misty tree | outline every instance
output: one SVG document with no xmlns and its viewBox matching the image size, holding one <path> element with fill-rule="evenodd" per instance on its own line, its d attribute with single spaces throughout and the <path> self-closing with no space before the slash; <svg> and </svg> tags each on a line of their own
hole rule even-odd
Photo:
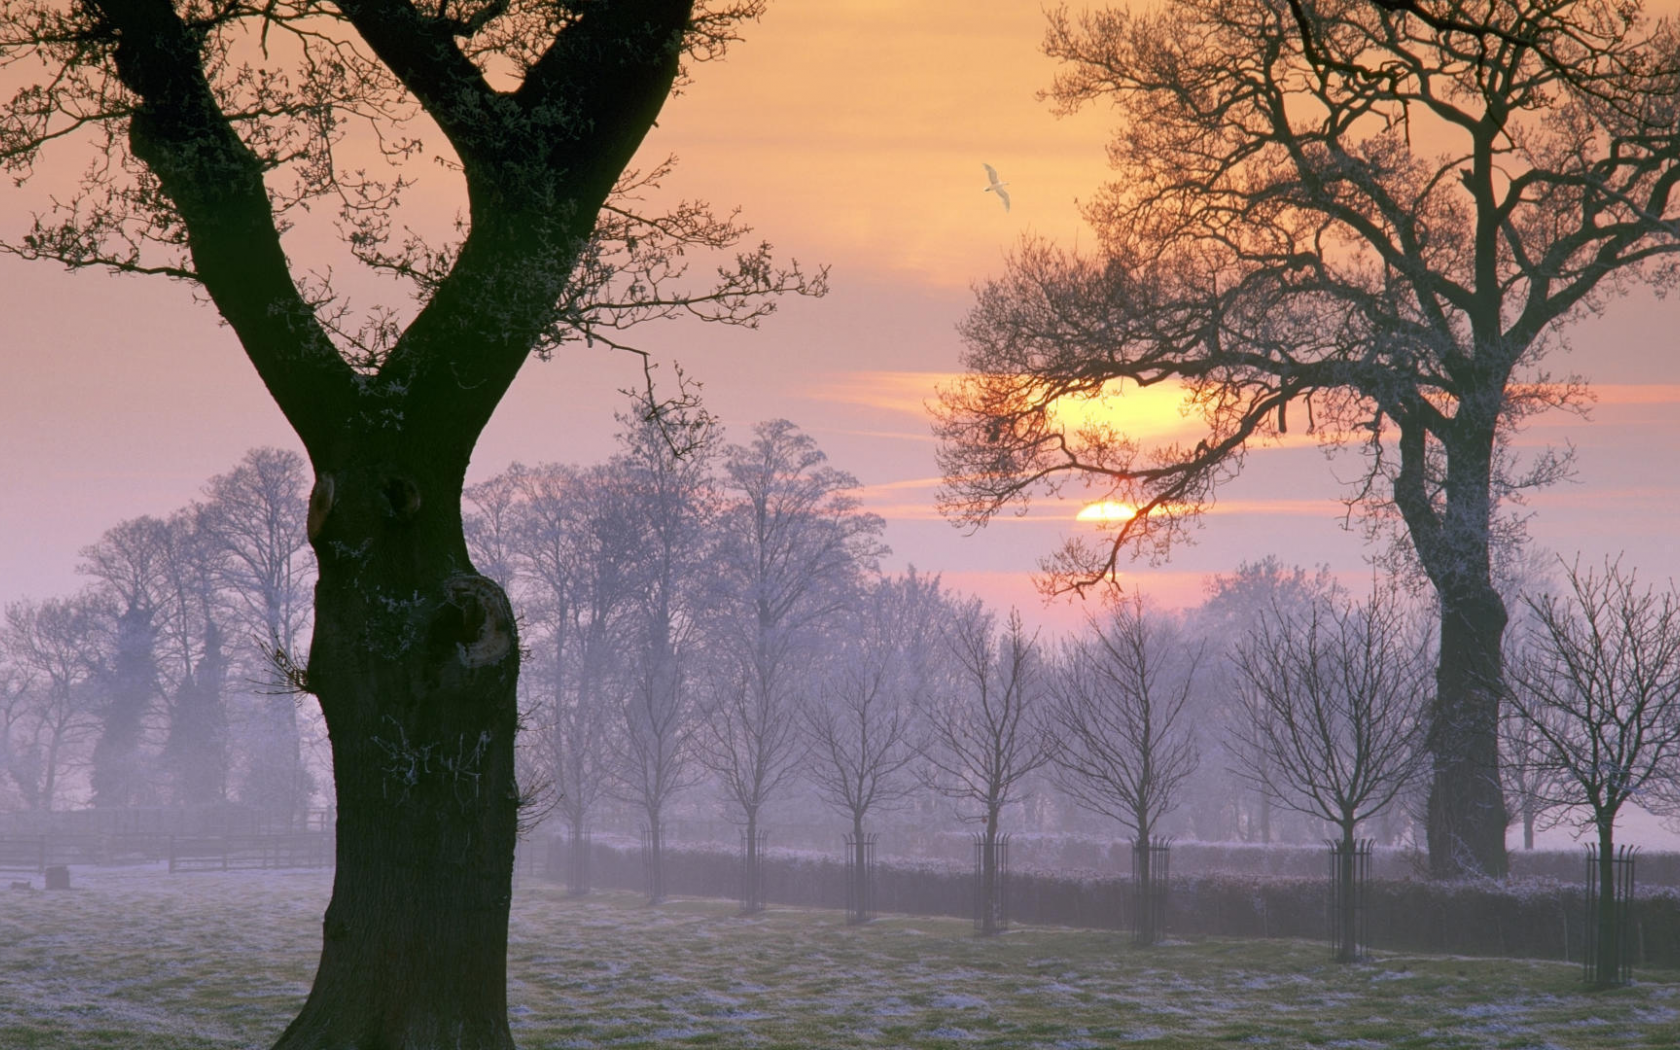
<svg viewBox="0 0 1680 1050">
<path fill-rule="evenodd" d="M 1207 597 L 1194 613 L 1196 630 L 1210 654 L 1199 678 L 1213 687 L 1203 692 L 1198 718 L 1198 747 L 1206 759 L 1196 781 L 1204 789 L 1193 794 L 1189 806 L 1202 810 L 1221 804 L 1238 810 L 1234 823 L 1245 840 L 1269 843 L 1276 839 L 1272 799 L 1267 792 L 1253 790 L 1252 784 L 1233 772 L 1243 766 L 1228 749 L 1245 745 L 1221 729 L 1246 716 L 1233 657 L 1235 643 L 1277 609 L 1305 612 L 1313 603 L 1332 594 L 1337 588 L 1327 566 L 1310 571 L 1300 566 L 1286 566 L 1273 555 L 1240 563 L 1231 573 L 1215 575 L 1207 584 Z M 1215 837 L 1201 832 L 1202 822 L 1196 824 L 1201 838 Z M 1263 765 L 1265 754 L 1251 756 Z"/>
<path fill-rule="evenodd" d="M 6 654 L 28 682 L 21 696 L 23 704 L 8 733 L 7 772 L 27 808 L 51 811 L 60 797 L 65 774 L 87 760 L 81 749 L 97 732 L 99 726 L 90 679 L 97 659 L 98 614 L 88 596 L 16 602 L 6 607 L 3 633 Z"/>
<path fill-rule="evenodd" d="M 291 820 L 306 812 L 315 787 L 303 760 L 298 697 L 287 669 L 306 664 L 303 640 L 309 622 L 314 560 L 306 536 L 308 464 L 294 451 L 266 447 L 249 450 L 232 470 L 212 478 L 205 486 L 204 528 L 219 549 L 216 573 L 239 637 L 230 641 L 245 659 L 248 680 L 254 681 L 252 715 L 240 734 L 245 760 L 238 795 L 242 801 Z"/>
<path fill-rule="evenodd" d="M 46 154 L 82 173 L 8 250 L 30 259 L 173 277 L 213 304 L 301 441 L 315 473 L 305 527 L 318 561 L 312 643 L 298 678 L 317 698 L 330 733 L 338 818 L 337 871 L 311 996 L 276 1046 L 507 1048 L 506 932 L 519 792 L 514 767 L 519 643 L 505 591 L 473 568 L 463 537 L 461 495 L 474 444 L 524 362 L 573 338 L 621 346 L 620 329 L 648 319 L 681 315 L 746 324 L 763 315 L 777 291 L 820 291 L 820 279 L 775 265 L 766 246 L 740 255 L 711 288 L 689 289 L 684 253 L 732 246 L 747 231 L 690 201 L 657 215 L 640 207 L 668 166 L 627 168 L 687 62 L 719 56 L 759 0 L 428 4 L 399 0 L 217 5 L 99 0 L 64 8 L 47 0 L 6 0 L 0 10 L 0 55 L 17 85 L 0 121 L 0 161 L 15 179 L 28 179 Z M 434 170 L 464 190 L 457 242 L 434 243 L 396 210 L 411 179 L 401 162 L 428 156 L 414 136 L 435 133 L 446 146 Z M 410 283 L 414 302 L 358 313 L 324 277 L 331 269 L 292 261 L 335 249 L 310 240 L 336 216 L 343 251 L 372 272 Z M 101 802 L 126 802 L 131 739 L 112 728 L 98 772 Z"/>
<path fill-rule="evenodd" d="M 1395 803 L 1418 775 L 1424 756 L 1419 740 L 1428 692 L 1430 652 L 1423 632 L 1407 613 L 1393 589 L 1374 585 L 1369 600 L 1357 604 L 1327 595 L 1300 614 L 1278 609 L 1238 643 L 1235 658 L 1249 712 L 1230 729 L 1243 745 L 1235 750 L 1244 776 L 1284 806 L 1331 823 L 1337 830 L 1342 934 L 1336 958 L 1351 962 L 1357 954 L 1353 863 L 1357 828 Z"/>
<path fill-rule="evenodd" d="M 799 772 L 806 752 L 800 717 L 816 686 L 811 666 L 822 650 L 821 635 L 834 626 L 885 549 L 879 542 L 883 520 L 860 509 L 854 476 L 830 466 L 814 440 L 785 419 L 756 424 L 751 443 L 729 446 L 722 452 L 721 508 L 713 524 L 712 571 L 716 583 L 708 601 L 707 640 L 710 657 L 707 711 L 696 739 L 698 760 L 717 777 L 725 797 L 738 809 L 745 837 L 749 908 L 757 902 L 750 882 L 758 868 L 757 839 L 762 808 Z"/>
<path fill-rule="evenodd" d="M 925 754 L 928 785 L 956 802 L 964 818 L 981 825 L 979 907 L 982 934 L 991 935 L 999 929 L 998 845 L 1001 813 L 1008 804 L 1019 800 L 1024 780 L 1049 762 L 1053 745 L 1044 731 L 1041 712 L 1045 696 L 1043 657 L 1035 635 L 1028 634 L 1017 612 L 1012 613 L 1002 628 L 978 600 L 971 600 L 956 612 L 944 633 L 944 644 L 953 666 L 945 694 L 933 697 L 929 709 L 929 739 Z"/>
<path fill-rule="evenodd" d="M 647 878 L 650 902 L 664 900 L 663 841 L 665 808 L 677 793 L 695 783 L 694 734 L 697 728 L 695 654 L 706 594 L 706 540 L 716 508 L 713 471 L 718 428 L 678 375 L 679 394 L 671 404 L 657 405 L 651 396 L 633 396 L 631 410 L 619 414 L 621 450 L 612 463 L 636 496 L 637 520 L 627 523 L 635 538 L 638 605 L 627 632 L 625 678 L 615 731 L 608 736 L 611 794 L 639 811 L 645 823 Z"/>
<path fill-rule="evenodd" d="M 162 571 L 160 623 L 160 656 L 169 708 L 167 733 L 160 758 L 176 805 L 209 805 L 226 800 L 228 764 L 226 689 L 229 666 L 228 642 L 218 578 L 223 549 L 207 525 L 205 507 L 196 503 L 167 519 L 167 552 Z"/>
<path fill-rule="evenodd" d="M 1559 796 L 1558 770 L 1548 756 L 1546 740 L 1533 721 L 1523 716 L 1520 710 L 1508 705 L 1501 715 L 1500 738 L 1503 780 L 1513 821 L 1522 827 L 1524 851 L 1534 850 L 1536 832 L 1555 826 L 1563 817 L 1555 800 Z M 1519 667 L 1523 658 L 1519 655 L 1514 664 Z M 1509 688 L 1521 688 L 1517 682 L 1511 682 Z"/>
<path fill-rule="evenodd" d="M 1155 939 L 1153 913 L 1145 901 L 1152 886 L 1149 849 L 1158 820 L 1178 807 L 1187 780 L 1195 773 L 1199 758 L 1185 713 L 1202 655 L 1202 646 L 1191 644 L 1177 626 L 1146 610 L 1141 592 L 1116 603 L 1109 614 L 1066 643 L 1047 680 L 1050 699 L 1045 716 L 1055 784 L 1081 807 L 1119 822 L 1134 836 L 1140 899 L 1139 937 L 1147 944 Z"/>
<path fill-rule="evenodd" d="M 1104 585 L 1124 550 L 1162 556 L 1256 447 L 1273 443 L 1294 423 L 1330 446 L 1355 448 L 1364 465 L 1348 496 L 1374 528 L 1399 527 L 1434 589 L 1441 616 L 1426 825 L 1432 871 L 1442 876 L 1507 869 L 1496 735 L 1507 612 L 1491 577 L 1490 551 L 1504 522 L 1499 505 L 1567 471 L 1567 457 L 1545 452 L 1519 459 L 1510 437 L 1525 419 L 1550 407 L 1579 405 L 1580 387 L 1539 367 L 1568 325 L 1642 282 L 1668 288 L 1679 243 L 1672 188 L 1680 173 L 1676 109 L 1680 56 L 1670 24 L 1646 18 L 1639 2 L 1522 0 L 1490 6 L 1450 0 L 1424 5 L 1341 0 L 1176 0 L 1144 9 L 1052 14 L 1045 50 L 1067 66 L 1047 94 L 1062 113 L 1100 102 L 1116 107 L 1120 127 L 1108 150 L 1116 178 L 1084 208 L 1101 250 L 1086 258 L 1028 241 L 1009 263 L 1006 276 L 983 286 L 962 328 L 970 374 L 944 393 L 939 418 L 947 513 L 970 525 L 1075 478 L 1139 511 L 1096 542 L 1075 539 L 1046 562 L 1052 588 Z M 1079 402 L 1154 384 L 1182 392 L 1200 435 L 1163 442 L 1077 408 Z"/>
<path fill-rule="evenodd" d="M 1607 562 L 1601 572 L 1575 564 L 1567 568 L 1565 593 L 1526 599 L 1534 620 L 1523 660 L 1514 666 L 1511 705 L 1541 740 L 1531 760 L 1550 776 L 1543 782 L 1547 804 L 1585 811 L 1581 823 L 1596 834 L 1599 861 L 1598 972 L 1602 981 L 1615 980 L 1623 950 L 1616 921 L 1613 872 L 1615 824 L 1622 807 L 1630 801 L 1658 810 L 1673 808 L 1680 799 L 1672 784 L 1680 770 L 1680 594 L 1639 586 L 1634 572 L 1624 572 L 1618 562 Z"/>
<path fill-rule="evenodd" d="M 103 659 L 93 674 L 101 726 L 91 761 L 92 804 L 97 807 L 122 807 L 156 802 L 154 757 L 147 747 L 147 720 L 159 698 L 158 638 L 161 627 L 159 618 L 170 546 L 168 525 L 159 518 L 144 516 L 126 520 L 107 530 L 96 544 L 83 548 L 78 571 L 93 578 L 107 637 Z"/>
<path fill-rule="evenodd" d="M 31 674 L 9 653 L 4 637 L 0 634 L 0 788 L 7 781 L 11 781 L 25 808 L 36 809 L 36 801 L 32 790 L 39 784 L 33 747 L 19 748 L 13 741 L 28 714 L 31 689 L 34 683 Z"/>
<path fill-rule="evenodd" d="M 918 784 L 912 763 L 926 750 L 924 710 L 931 692 L 940 687 L 941 631 L 953 608 L 936 578 L 911 571 L 900 577 L 883 577 L 873 583 L 838 625 L 815 702 L 804 711 L 812 758 L 809 776 L 825 802 L 842 812 L 851 822 L 856 901 L 867 900 L 863 879 L 867 878 L 866 821 L 870 814 L 905 804 Z"/>
<path fill-rule="evenodd" d="M 551 694 L 538 723 L 546 729 L 547 775 L 554 779 L 558 808 L 566 819 L 574 866 L 569 882 L 573 893 L 587 890 L 587 870 L 582 859 L 587 824 L 606 789 L 611 760 L 607 738 L 622 687 L 622 669 L 628 623 L 637 599 L 634 563 L 639 529 L 636 519 L 647 511 L 638 505 L 633 488 L 611 464 L 582 469 L 547 464 L 513 474 L 520 497 L 514 512 L 515 556 L 528 586 L 527 624 L 537 629 L 548 653 L 541 665 Z"/>
</svg>

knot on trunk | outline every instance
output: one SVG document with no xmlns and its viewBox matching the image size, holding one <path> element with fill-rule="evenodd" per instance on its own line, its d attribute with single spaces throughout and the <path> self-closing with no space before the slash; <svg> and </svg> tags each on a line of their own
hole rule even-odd
<svg viewBox="0 0 1680 1050">
<path fill-rule="evenodd" d="M 309 540 L 313 541 L 319 534 L 333 506 L 335 486 L 333 475 L 326 472 L 317 476 L 309 496 L 306 523 L 306 533 Z"/>
<path fill-rule="evenodd" d="M 494 581 L 477 574 L 457 574 L 445 582 L 449 605 L 459 612 L 459 622 L 453 625 L 458 655 L 463 665 L 470 668 L 484 667 L 497 663 L 509 654 L 515 645 L 512 610 L 505 593 Z"/>
<path fill-rule="evenodd" d="M 386 480 L 382 488 L 382 493 L 388 505 L 390 516 L 400 523 L 405 523 L 412 520 L 417 514 L 421 505 L 421 497 L 419 487 L 412 479 L 402 476 L 395 476 Z"/>
</svg>

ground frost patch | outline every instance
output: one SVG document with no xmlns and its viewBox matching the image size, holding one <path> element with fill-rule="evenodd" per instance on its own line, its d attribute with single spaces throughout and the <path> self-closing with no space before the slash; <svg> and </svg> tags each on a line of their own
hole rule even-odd
<svg viewBox="0 0 1680 1050">
<path fill-rule="evenodd" d="M 744 920 L 722 902 L 679 900 L 653 907 L 622 893 L 570 899 L 557 888 L 526 881 L 515 894 L 509 953 L 510 1019 L 521 1050 L 600 1047 L 1001 1048 L 1076 1050 L 1099 1047 L 1201 1048 L 1223 1046 L 1590 1049 L 1680 1046 L 1679 977 L 1640 972 L 1636 986 L 1603 994 L 1583 990 L 1578 967 L 1523 961 L 1385 956 L 1352 967 L 1333 966 L 1322 945 L 1279 941 L 1198 941 L 1138 949 L 1121 934 L 1017 927 L 1005 938 L 980 939 L 966 922 L 920 917 L 846 926 L 835 913 L 778 909 Z M 330 890 L 330 873 L 168 875 L 160 870 L 78 870 L 72 892 L 16 892 L 0 898 L 0 1044 L 4 1050 L 226 1050 L 268 1046 L 303 1003 L 318 955 L 320 918 Z"/>
</svg>

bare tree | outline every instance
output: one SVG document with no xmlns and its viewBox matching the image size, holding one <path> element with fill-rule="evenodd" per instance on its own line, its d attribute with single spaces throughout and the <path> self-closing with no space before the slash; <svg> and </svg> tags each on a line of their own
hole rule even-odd
<svg viewBox="0 0 1680 1050">
<path fill-rule="evenodd" d="M 94 591 L 105 614 L 106 656 L 93 675 L 98 694 L 101 731 L 92 756 L 92 804 L 99 807 L 120 807 L 156 802 L 154 754 L 147 745 L 147 721 L 155 712 L 160 696 L 158 657 L 159 618 L 165 590 L 170 534 L 165 521 L 148 515 L 121 522 L 104 533 L 98 543 L 84 548 L 78 571 L 95 579 Z"/>
<path fill-rule="evenodd" d="M 1287 433 L 1290 414 L 1328 445 L 1357 448 L 1365 464 L 1347 499 L 1376 528 L 1402 527 L 1442 609 L 1427 826 L 1431 864 L 1438 876 L 1506 870 L 1496 734 L 1507 613 L 1490 574 L 1490 548 L 1520 520 L 1500 515 L 1500 505 L 1567 472 L 1567 456 L 1547 452 L 1519 461 L 1509 438 L 1525 418 L 1550 407 L 1579 407 L 1580 384 L 1548 375 L 1539 365 L 1566 325 L 1642 281 L 1666 288 L 1673 280 L 1680 150 L 1675 121 L 1680 55 L 1671 26 L 1645 18 L 1638 2 L 1524 0 L 1487 7 L 1454 0 L 1428 6 L 1340 0 L 1175 0 L 1155 8 L 1052 14 L 1045 50 L 1067 64 L 1048 94 L 1062 112 L 1109 101 L 1121 114 L 1109 155 L 1117 177 L 1085 208 L 1102 249 L 1093 260 L 1026 243 L 1002 279 L 984 286 L 963 327 L 969 376 L 944 393 L 939 422 L 948 513 L 971 524 L 1076 477 L 1139 511 L 1095 544 L 1076 539 L 1046 563 L 1052 588 L 1106 585 L 1124 549 L 1162 556 L 1253 449 Z M 1076 409 L 1080 401 L 1153 384 L 1180 391 L 1204 433 L 1183 442 L 1162 441 Z"/>
<path fill-rule="evenodd" d="M 619 416 L 621 452 L 614 463 L 634 492 L 641 512 L 635 533 L 640 551 L 636 564 L 640 605 L 631 623 L 625 687 L 622 692 L 617 731 L 609 736 L 612 793 L 640 811 L 645 821 L 648 894 L 654 904 L 664 899 L 663 820 L 666 807 L 679 791 L 693 785 L 697 684 L 694 648 L 705 598 L 705 543 L 716 508 L 712 471 L 718 434 L 714 422 L 679 377 L 679 398 L 661 409 L 651 396 L 632 395 L 632 408 Z"/>
<path fill-rule="evenodd" d="M 1606 982 L 1619 972 L 1622 949 L 1615 920 L 1616 895 L 1613 891 L 1614 831 L 1619 812 L 1631 800 L 1660 810 L 1680 802 L 1671 783 L 1680 767 L 1680 594 L 1639 587 L 1634 572 L 1624 573 L 1618 562 L 1607 562 L 1601 573 L 1572 564 L 1566 572 L 1567 594 L 1527 598 L 1535 622 L 1524 660 L 1514 668 L 1511 704 L 1541 740 L 1535 762 L 1548 776 L 1546 803 L 1585 810 L 1582 823 L 1596 832 L 1599 856 L 1598 974 Z"/>
<path fill-rule="evenodd" d="M 60 799 L 66 772 L 87 756 L 76 754 L 99 730 L 91 679 L 96 663 L 96 612 L 89 597 L 15 602 L 5 609 L 4 635 L 7 653 L 16 666 L 32 679 L 25 709 L 14 726 L 7 772 L 31 809 L 52 810 Z"/>
<path fill-rule="evenodd" d="M 941 658 L 939 635 L 952 610 L 937 578 L 918 575 L 913 568 L 904 576 L 878 579 L 858 601 L 834 634 L 836 639 L 817 698 L 805 713 L 812 754 L 810 778 L 825 801 L 851 819 L 856 901 L 866 901 L 867 851 L 865 824 L 870 813 L 902 805 L 917 785 L 912 763 L 926 750 L 926 725 L 922 714 L 937 677 L 932 664 Z"/>
<path fill-rule="evenodd" d="M 168 550 L 163 572 L 163 600 L 160 637 L 169 705 L 167 734 L 161 756 L 170 784 L 172 800 L 177 804 L 204 805 L 226 801 L 228 765 L 228 726 L 225 691 L 230 666 L 225 623 L 228 618 L 218 583 L 225 552 L 209 526 L 206 507 L 196 503 L 168 518 Z"/>
<path fill-rule="evenodd" d="M 85 147 L 93 156 L 68 161 L 85 176 L 6 248 L 26 258 L 180 279 L 214 304 L 303 444 L 315 473 L 306 530 L 318 558 L 313 641 L 301 680 L 317 696 L 330 731 L 338 816 L 337 873 L 311 996 L 277 1045 L 283 1048 L 359 1045 L 506 1049 L 506 920 L 520 797 L 514 773 L 519 646 L 505 592 L 472 568 L 462 532 L 461 494 L 473 447 L 522 365 L 569 339 L 621 345 L 619 329 L 657 316 L 755 324 L 780 292 L 820 292 L 823 280 L 776 264 L 766 246 L 741 253 L 709 287 L 690 288 L 684 253 L 732 247 L 748 231 L 690 201 L 659 215 L 641 205 L 667 167 L 628 168 L 686 63 L 720 56 L 761 0 L 616 0 L 612 3 L 485 3 L 462 7 L 398 0 L 216 5 L 99 0 L 64 8 L 52 0 L 5 0 L 0 9 L 0 59 L 18 78 L 0 126 L 0 164 L 26 180 L 44 153 Z M 411 284 L 415 300 L 356 313 L 325 279 L 292 269 L 315 223 L 303 219 L 311 206 L 336 212 L 346 261 Z M 401 162 L 421 156 L 420 133 L 443 140 L 439 177 L 454 179 L 465 206 L 455 243 L 427 243 L 397 209 L 411 180 Z"/>
<path fill-rule="evenodd" d="M 1547 742 L 1534 723 L 1513 706 L 1502 713 L 1500 727 L 1503 777 L 1510 811 L 1523 832 L 1523 850 L 1534 850 L 1536 832 L 1555 826 L 1565 818 L 1557 801 L 1561 788 L 1555 763 L 1549 758 Z M 1522 657 L 1518 656 L 1515 666 L 1520 666 Z M 1521 688 L 1514 681 L 1511 688 Z"/>
<path fill-rule="evenodd" d="M 34 682 L 31 672 L 10 653 L 5 637 L 0 634 L 0 778 L 11 781 L 25 809 L 37 808 L 39 755 L 31 742 L 26 744 L 18 738 L 29 714 Z"/>
<path fill-rule="evenodd" d="M 246 668 L 251 713 L 239 734 L 244 770 L 236 792 L 242 800 L 290 821 L 303 815 L 315 786 L 304 762 L 299 705 L 311 701 L 299 696 L 287 670 L 307 662 L 301 649 L 309 620 L 314 561 L 306 536 L 308 464 L 294 451 L 266 447 L 249 450 L 232 470 L 212 478 L 205 486 L 204 527 L 220 551 L 216 570 L 239 637 L 232 640 Z"/>
<path fill-rule="evenodd" d="M 1028 635 L 1018 614 L 1013 612 L 1000 632 L 993 615 L 974 599 L 958 611 L 944 636 L 954 666 L 946 694 L 935 697 L 929 711 L 930 741 L 925 752 L 929 785 L 957 803 L 964 818 L 980 824 L 981 884 L 979 888 L 982 934 L 995 933 L 998 927 L 998 840 L 1002 810 L 1017 799 L 1024 780 L 1051 760 L 1052 745 L 1041 724 L 1044 691 L 1042 657 L 1035 635 Z"/>
<path fill-rule="evenodd" d="M 1207 583 L 1207 598 L 1194 614 L 1196 627 L 1210 656 L 1198 679 L 1207 686 L 1191 704 L 1201 703 L 1194 720 L 1198 729 L 1198 747 L 1205 759 L 1196 780 L 1199 789 L 1188 804 L 1197 814 L 1215 806 L 1230 807 L 1232 828 L 1247 841 L 1269 843 L 1294 829 L 1275 826 L 1273 800 L 1267 792 L 1254 790 L 1253 784 L 1234 772 L 1243 765 L 1227 751 L 1243 744 L 1222 728 L 1247 715 L 1232 654 L 1235 645 L 1249 630 L 1278 609 L 1305 612 L 1312 603 L 1332 595 L 1338 588 L 1326 565 L 1313 570 L 1283 564 L 1274 556 L 1239 564 L 1231 573 L 1215 575 Z M 1208 835 L 1197 822 L 1198 835 L 1203 838 L 1218 837 Z"/>
<path fill-rule="evenodd" d="M 1245 776 L 1285 806 L 1332 823 L 1339 831 L 1341 925 L 1340 961 L 1352 961 L 1357 951 L 1353 920 L 1353 862 L 1358 825 L 1392 806 L 1418 774 L 1424 757 L 1420 744 L 1421 721 L 1427 699 L 1430 654 L 1424 636 L 1391 589 L 1374 585 L 1370 600 L 1355 605 L 1331 598 L 1314 602 L 1303 616 L 1279 610 L 1244 638 L 1237 648 L 1236 659 L 1250 715 L 1231 729 L 1244 745 L 1235 749 Z"/>
<path fill-rule="evenodd" d="M 586 829 L 592 813 L 605 792 L 612 763 L 607 739 L 625 684 L 622 668 L 628 625 L 636 607 L 638 518 L 648 512 L 636 502 L 634 487 L 611 465 L 575 470 L 546 465 L 519 474 L 517 481 L 522 498 L 515 513 L 518 559 L 535 594 L 533 625 L 542 631 L 550 651 L 548 667 L 551 701 L 545 712 L 550 762 L 549 770 L 559 794 L 557 805 L 567 822 L 575 867 L 569 880 L 573 893 L 587 890 L 587 868 L 582 865 Z"/>
<path fill-rule="evenodd" d="M 1116 604 L 1107 618 L 1092 623 L 1088 632 L 1067 642 L 1049 678 L 1050 703 L 1046 715 L 1055 781 L 1079 806 L 1119 822 L 1133 834 L 1142 918 L 1138 934 L 1145 944 L 1154 942 L 1153 911 L 1143 903 L 1153 886 L 1150 847 L 1157 822 L 1180 804 L 1182 788 L 1197 768 L 1199 757 L 1184 715 L 1203 652 L 1173 625 L 1147 612 L 1140 592 Z"/>
<path fill-rule="evenodd" d="M 797 773 L 806 752 L 799 716 L 816 685 L 809 672 L 821 632 L 835 623 L 856 594 L 858 583 L 884 550 L 878 540 L 883 520 L 858 508 L 855 477 L 829 466 L 814 440 L 783 419 L 757 424 L 750 444 L 729 446 L 723 453 L 722 509 L 715 525 L 714 570 L 718 579 L 708 616 L 708 640 L 712 655 L 707 716 L 697 737 L 699 760 L 719 779 L 725 796 L 740 812 L 745 837 L 749 908 L 755 905 L 750 882 L 758 868 L 757 839 L 761 809 Z"/>
</svg>

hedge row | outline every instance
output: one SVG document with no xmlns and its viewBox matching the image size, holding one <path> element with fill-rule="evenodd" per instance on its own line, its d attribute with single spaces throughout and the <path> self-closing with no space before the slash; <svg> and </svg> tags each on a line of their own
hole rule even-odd
<svg viewBox="0 0 1680 1050">
<path fill-rule="evenodd" d="M 1260 844 L 1182 840 L 1172 844 L 1172 870 L 1186 874 L 1236 873 L 1317 878 L 1327 874 L 1326 847 L 1322 844 Z M 1090 835 L 1023 833 L 1011 836 L 1011 860 L 1020 868 L 1052 871 L 1067 869 L 1130 872 L 1132 842 Z M 1510 851 L 1511 874 L 1519 879 L 1548 878 L 1571 884 L 1584 878 L 1585 845 L 1573 849 Z M 1372 875 L 1384 879 L 1423 878 L 1427 872 L 1427 858 L 1415 848 L 1378 846 L 1373 849 Z M 1637 880 L 1640 885 L 1680 887 L 1680 852 L 1640 852 L 1637 863 Z M 931 856 L 962 863 L 972 856 L 971 835 L 949 832 L 932 835 L 917 843 Z"/>
<path fill-rule="evenodd" d="M 1584 939 L 1584 903 L 1581 887 L 1544 879 L 1456 882 L 1379 878 L 1369 885 L 1368 930 L 1371 947 L 1424 953 L 1580 960 Z M 1172 934 L 1319 939 L 1327 938 L 1325 878 L 1209 873 L 1172 876 L 1167 930 Z M 1017 922 L 1103 929 L 1127 928 L 1134 886 L 1129 875 L 1100 872 L 1012 871 L 1008 884 L 1010 917 Z M 952 862 L 890 860 L 876 865 L 875 906 L 878 912 L 965 917 L 974 914 L 973 868 Z M 764 894 L 770 903 L 841 909 L 846 901 L 843 861 L 815 852 L 769 849 L 765 855 Z M 665 885 L 668 894 L 728 898 L 738 896 L 741 862 L 737 851 L 714 847 L 676 846 L 665 848 Z M 1680 893 L 1667 889 L 1640 893 L 1634 911 L 1635 966 L 1680 967 Z M 645 885 L 639 847 L 624 842 L 595 840 L 591 846 L 590 880 L 593 886 L 639 890 Z M 549 878 L 562 879 L 567 870 L 564 841 L 551 842 L 545 867 Z"/>
</svg>

